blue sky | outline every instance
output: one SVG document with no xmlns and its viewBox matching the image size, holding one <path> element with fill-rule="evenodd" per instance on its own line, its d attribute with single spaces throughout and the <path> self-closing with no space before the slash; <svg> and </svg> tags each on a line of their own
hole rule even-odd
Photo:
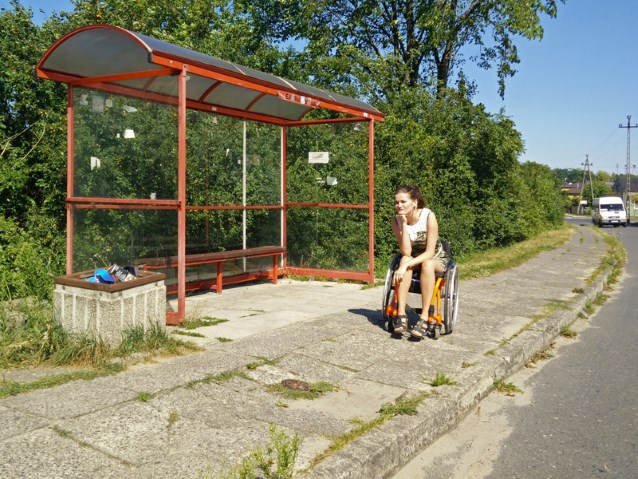
<svg viewBox="0 0 638 479">
<path fill-rule="evenodd" d="M 538 162 L 554 168 L 582 168 L 587 154 L 594 170 L 625 173 L 627 162 L 627 128 L 619 128 L 619 124 L 627 125 L 627 115 L 632 115 L 632 125 L 638 124 L 638 95 L 636 86 L 638 78 L 638 47 L 635 43 L 635 30 L 638 23 L 638 0 L 567 0 L 567 4 L 559 6 L 558 19 L 543 18 L 545 33 L 542 42 L 529 42 L 521 40 L 517 43 L 521 60 L 516 75 L 507 82 L 504 101 L 498 98 L 496 72 L 474 72 L 480 90 L 474 102 L 483 102 L 489 112 L 498 112 L 502 107 L 506 115 L 514 121 L 525 142 L 526 151 L 521 160 Z M 39 23 L 53 11 L 73 10 L 73 5 L 68 0 L 22 0 L 22 4 L 31 6 L 34 12 L 34 22 Z M 631 156 L 632 172 L 637 173 L 634 163 L 638 164 L 638 128 L 631 130 L 632 150 Z M 7 7 L 10 0 L 0 0 L 0 7 Z M 40 8 L 46 11 L 45 16 L 39 13 Z"/>
</svg>

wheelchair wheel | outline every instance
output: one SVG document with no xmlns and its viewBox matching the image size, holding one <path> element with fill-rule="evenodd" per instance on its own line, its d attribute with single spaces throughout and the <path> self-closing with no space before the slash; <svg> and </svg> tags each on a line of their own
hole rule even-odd
<svg viewBox="0 0 638 479">
<path fill-rule="evenodd" d="M 446 275 L 446 281 L 443 294 L 444 298 L 443 313 L 443 324 L 445 328 L 445 334 L 449 334 L 453 332 L 456 324 L 458 313 L 458 300 L 459 302 L 458 290 L 459 272 L 456 264 L 454 263 L 447 268 Z"/>
<path fill-rule="evenodd" d="M 394 331 L 393 317 L 387 313 L 387 307 L 392 302 L 394 294 L 393 276 L 395 271 L 398 266 L 401 256 L 397 254 L 391 261 L 386 274 L 384 285 L 382 301 L 382 312 L 384 323 L 384 327 L 389 333 Z"/>
</svg>

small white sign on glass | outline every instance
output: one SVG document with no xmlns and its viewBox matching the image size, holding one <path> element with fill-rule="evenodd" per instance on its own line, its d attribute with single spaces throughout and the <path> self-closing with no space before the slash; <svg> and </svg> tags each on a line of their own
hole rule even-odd
<svg viewBox="0 0 638 479">
<path fill-rule="evenodd" d="M 329 152 L 309 152 L 308 155 L 308 162 L 311 163 L 321 163 L 325 164 L 329 162 Z"/>
</svg>

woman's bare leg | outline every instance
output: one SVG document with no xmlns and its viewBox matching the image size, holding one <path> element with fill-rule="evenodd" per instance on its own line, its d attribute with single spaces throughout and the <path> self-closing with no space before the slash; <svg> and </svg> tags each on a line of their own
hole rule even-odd
<svg viewBox="0 0 638 479">
<path fill-rule="evenodd" d="M 421 318 L 428 319 L 429 315 L 429 309 L 434 290 L 436 280 L 435 277 L 435 272 L 443 272 L 444 270 L 440 263 L 434 260 L 428 260 L 422 263 L 420 278 L 422 297 L 422 309 Z"/>
<path fill-rule="evenodd" d="M 397 307 L 399 316 L 406 315 L 406 311 L 407 301 L 409 290 L 412 278 L 412 270 L 407 270 L 397 288 L 398 303 Z M 410 257 L 402 257 L 400 264 L 401 265 L 410 260 Z"/>
</svg>

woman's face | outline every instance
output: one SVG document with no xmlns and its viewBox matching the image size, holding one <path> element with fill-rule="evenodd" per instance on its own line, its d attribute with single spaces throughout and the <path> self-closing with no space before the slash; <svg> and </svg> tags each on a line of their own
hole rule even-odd
<svg viewBox="0 0 638 479">
<path fill-rule="evenodd" d="M 401 215 L 407 215 L 416 210 L 417 206 L 417 200 L 411 199 L 407 193 L 402 192 L 395 194 L 395 204 L 396 214 Z"/>
</svg>

